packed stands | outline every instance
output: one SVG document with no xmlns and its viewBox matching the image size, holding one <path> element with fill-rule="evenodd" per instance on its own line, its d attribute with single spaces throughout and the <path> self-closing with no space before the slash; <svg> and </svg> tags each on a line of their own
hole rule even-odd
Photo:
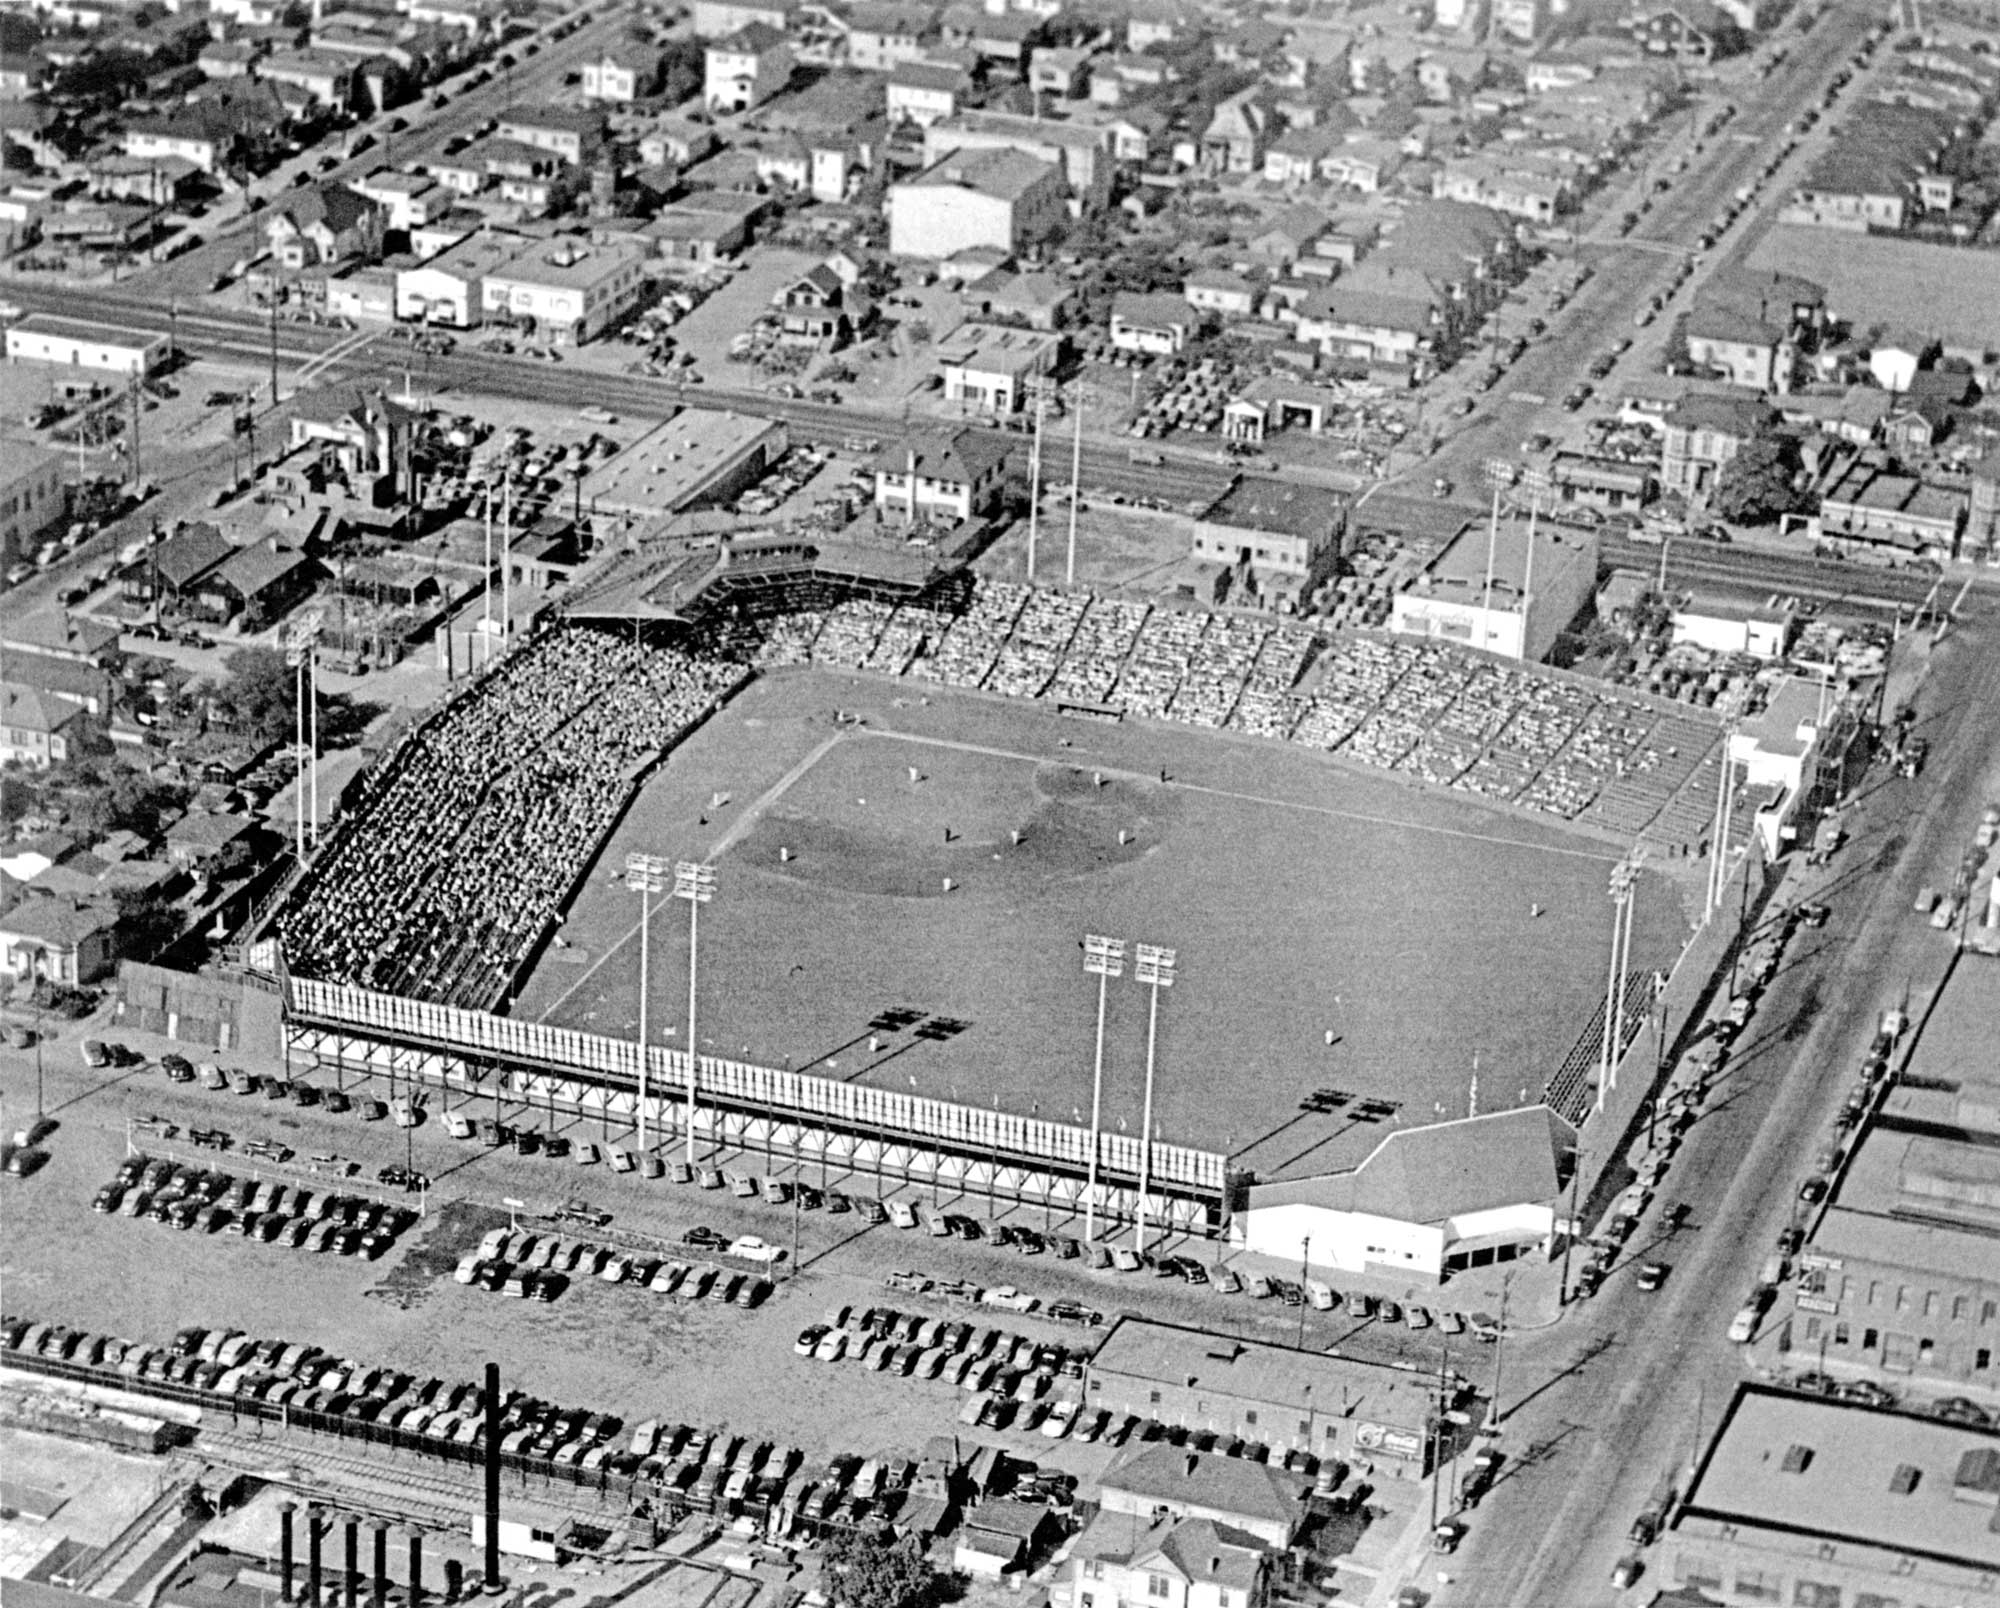
<svg viewBox="0 0 2000 1608">
<path fill-rule="evenodd" d="M 486 1008 L 501 999 L 624 805 L 640 768 L 671 746 L 742 678 L 742 668 L 699 652 L 634 641 L 622 635 L 572 625 L 523 647 L 474 688 L 448 705 L 404 745 L 354 821 L 337 837 L 295 896 L 281 924 L 287 964 L 298 973 L 446 1003 Z"/>
</svg>

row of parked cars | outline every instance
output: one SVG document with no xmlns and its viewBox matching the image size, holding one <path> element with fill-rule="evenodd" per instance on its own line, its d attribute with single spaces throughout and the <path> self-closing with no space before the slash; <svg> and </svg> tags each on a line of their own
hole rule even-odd
<svg viewBox="0 0 2000 1608">
<path fill-rule="evenodd" d="M 341 1090 L 325 1090 L 307 1081 L 264 1076 L 241 1069 L 226 1069 L 215 1063 L 195 1063 L 174 1051 L 161 1056 L 160 1069 L 171 1082 L 198 1085 L 213 1092 L 227 1092 L 246 1099 L 260 1095 L 271 1102 L 287 1101 L 301 1108 L 320 1107 L 337 1114 L 354 1113 L 369 1121 L 379 1121 L 396 1113 L 399 1125 L 414 1126 L 389 1104 L 371 1097 L 354 1097 Z"/>
<path fill-rule="evenodd" d="M 378 1260 L 417 1220 L 417 1214 L 407 1208 L 336 1191 L 313 1190 L 298 1184 L 235 1175 L 174 1160 L 136 1155 L 126 1158 L 93 1200 L 94 1210 L 208 1235 L 229 1232 L 267 1244 Z"/>
<path fill-rule="evenodd" d="M 746 1270 L 627 1252 L 587 1240 L 554 1234 L 494 1229 L 461 1258 L 454 1275 L 458 1283 L 550 1303 L 566 1291 L 574 1280 L 593 1278 L 609 1284 L 623 1284 L 689 1300 L 705 1300 L 753 1311 L 769 1299 L 776 1289 L 772 1281 Z M 764 1242 L 745 1236 L 743 1245 L 727 1244 L 728 1251 L 755 1260 L 769 1260 Z"/>
</svg>

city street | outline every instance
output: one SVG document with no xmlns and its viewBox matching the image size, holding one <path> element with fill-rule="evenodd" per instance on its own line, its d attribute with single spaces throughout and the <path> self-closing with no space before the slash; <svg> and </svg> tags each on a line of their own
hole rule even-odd
<svg viewBox="0 0 2000 1608">
<path fill-rule="evenodd" d="M 1635 1517 L 1683 1479 L 1691 1457 L 1744 1373 L 1744 1352 L 1724 1338 L 1779 1233 L 1799 1209 L 1795 1189 L 1837 1109 L 1883 1009 L 1901 1004 L 1906 987 L 1917 1019 L 1950 954 L 1940 935 L 1908 916 L 1911 894 L 1976 819 L 1984 770 L 2000 742 L 2000 660 L 1992 621 L 1953 635 L 1936 651 L 1918 708 L 1933 745 L 1934 763 L 1914 782 L 1872 769 L 1847 820 L 1851 839 L 1827 868 L 1790 867 L 1777 899 L 1824 899 L 1835 913 L 1824 930 L 1802 929 L 1660 1191 L 1660 1205 L 1683 1200 L 1692 1208 L 1687 1226 L 1672 1233 L 1650 1212 L 1601 1294 L 1546 1331 L 1510 1339 L 1502 1404 L 1506 1470 L 1437 1591 L 1437 1608 L 1540 1608 L 1611 1601 L 1610 1575 Z M 1655 1258 L 1673 1267 L 1664 1289 L 1651 1295 L 1635 1289 L 1636 1267 Z M 1639 1601 L 1670 1583 L 1644 1578 Z"/>
</svg>

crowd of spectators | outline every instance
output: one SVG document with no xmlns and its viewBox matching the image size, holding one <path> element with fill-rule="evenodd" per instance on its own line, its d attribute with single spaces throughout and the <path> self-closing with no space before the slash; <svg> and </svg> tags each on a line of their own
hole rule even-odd
<svg viewBox="0 0 2000 1608">
<path fill-rule="evenodd" d="M 410 739 L 356 818 L 332 843 L 282 921 L 286 962 L 296 973 L 434 1001 L 485 1008 L 502 998 L 628 798 L 638 769 L 672 744 L 741 678 L 742 668 L 700 653 L 635 641 L 614 633 L 570 625 L 522 648 Z"/>
</svg>

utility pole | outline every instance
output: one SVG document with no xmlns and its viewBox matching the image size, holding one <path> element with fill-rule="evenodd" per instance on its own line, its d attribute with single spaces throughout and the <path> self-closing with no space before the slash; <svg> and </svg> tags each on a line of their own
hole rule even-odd
<svg viewBox="0 0 2000 1608">
<path fill-rule="evenodd" d="M 272 406 L 276 406 L 280 399 L 279 390 L 277 329 L 277 296 L 274 288 L 269 305 L 269 381 Z"/>
</svg>

